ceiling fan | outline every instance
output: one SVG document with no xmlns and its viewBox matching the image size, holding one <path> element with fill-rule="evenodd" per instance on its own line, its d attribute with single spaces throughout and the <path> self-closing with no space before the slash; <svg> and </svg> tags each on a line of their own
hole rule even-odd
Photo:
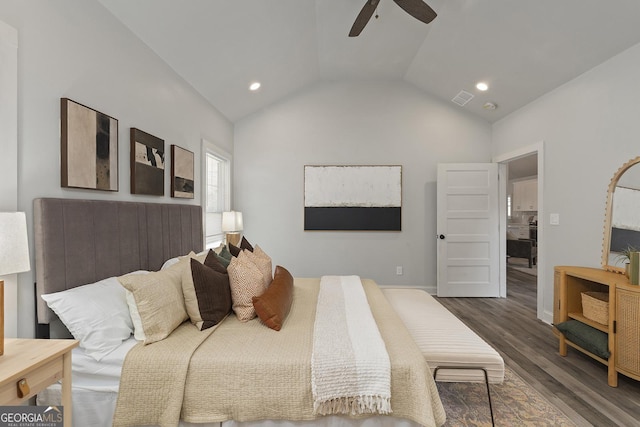
<svg viewBox="0 0 640 427">
<path fill-rule="evenodd" d="M 421 0 L 395 0 L 393 1 L 413 17 L 427 24 L 431 22 L 437 15 L 433 9 Z M 349 33 L 349 37 L 355 37 L 359 35 L 369 21 L 376 9 L 380 0 L 367 0 L 357 17 Z"/>
</svg>

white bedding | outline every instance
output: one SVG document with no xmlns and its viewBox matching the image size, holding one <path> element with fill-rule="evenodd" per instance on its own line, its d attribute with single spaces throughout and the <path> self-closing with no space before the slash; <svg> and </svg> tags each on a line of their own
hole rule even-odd
<svg viewBox="0 0 640 427">
<path fill-rule="evenodd" d="M 125 341 L 115 350 L 105 357 L 99 362 L 92 357 L 86 354 L 84 350 L 78 347 L 72 350 L 72 381 L 73 387 L 93 391 L 114 392 L 118 392 L 119 381 L 123 362 L 128 351 L 138 342 L 132 337 Z"/>
</svg>

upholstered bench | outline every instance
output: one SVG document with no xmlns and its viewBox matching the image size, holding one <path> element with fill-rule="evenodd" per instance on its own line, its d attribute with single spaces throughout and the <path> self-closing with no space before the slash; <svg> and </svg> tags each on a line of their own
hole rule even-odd
<svg viewBox="0 0 640 427">
<path fill-rule="evenodd" d="M 424 356 L 436 380 L 440 382 L 482 382 L 486 383 L 490 409 L 492 411 L 489 383 L 502 383 L 504 379 L 504 362 L 501 355 L 434 298 L 423 290 L 415 289 L 384 288 L 383 293 L 405 324 Z"/>
</svg>

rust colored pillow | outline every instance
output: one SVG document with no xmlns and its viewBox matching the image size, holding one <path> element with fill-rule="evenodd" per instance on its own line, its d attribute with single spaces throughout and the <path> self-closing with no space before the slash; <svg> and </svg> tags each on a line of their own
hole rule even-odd
<svg viewBox="0 0 640 427">
<path fill-rule="evenodd" d="M 279 331 L 290 309 L 293 298 L 293 277 L 284 267 L 276 266 L 273 279 L 270 285 L 262 295 L 252 298 L 253 305 L 258 316 L 268 327 L 274 330 Z"/>
</svg>

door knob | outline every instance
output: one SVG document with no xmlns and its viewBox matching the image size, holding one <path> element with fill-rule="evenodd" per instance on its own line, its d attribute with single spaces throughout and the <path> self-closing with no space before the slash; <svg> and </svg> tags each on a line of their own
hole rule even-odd
<svg viewBox="0 0 640 427">
<path fill-rule="evenodd" d="M 445 238 L 446 237 L 442 234 L 441 233 L 438 237 L 440 238 L 438 239 L 444 240 Z"/>
</svg>

